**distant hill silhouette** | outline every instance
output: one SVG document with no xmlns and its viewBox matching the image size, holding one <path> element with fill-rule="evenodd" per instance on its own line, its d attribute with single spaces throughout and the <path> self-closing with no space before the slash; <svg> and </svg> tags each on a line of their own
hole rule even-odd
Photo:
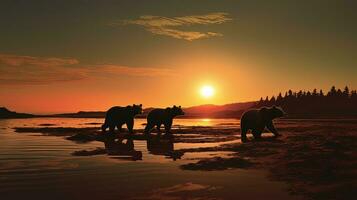
<svg viewBox="0 0 357 200">
<path fill-rule="evenodd" d="M 236 103 L 234 103 L 222 105 L 217 105 L 209 104 L 196 106 L 185 108 L 184 107 L 185 116 L 188 117 L 205 117 L 226 118 L 235 118 L 240 115 L 243 111 L 255 105 L 257 103 L 254 101 L 250 102 Z"/>
<path fill-rule="evenodd" d="M 257 103 L 255 102 L 245 102 L 243 103 L 236 103 L 221 105 L 215 105 L 211 104 L 195 106 L 183 108 L 185 115 L 179 118 L 201 118 L 205 117 L 218 118 L 234 118 L 240 115 L 246 109 L 251 107 Z M 62 117 L 83 118 L 105 118 L 105 111 L 80 111 L 76 113 L 53 114 L 52 117 Z M 143 115 L 137 115 L 137 118 L 145 118 L 148 113 L 155 108 L 153 107 L 143 109 Z"/>
<path fill-rule="evenodd" d="M 80 111 L 76 113 L 70 113 L 54 114 L 50 116 L 52 117 L 61 117 L 78 118 L 105 118 L 105 111 Z"/>
<path fill-rule="evenodd" d="M 179 117 L 184 118 L 240 118 L 243 112 L 249 109 L 257 108 L 265 106 L 270 106 L 277 105 L 282 107 L 288 114 L 288 118 L 357 118 L 357 94 L 356 90 L 351 90 L 346 86 L 343 90 L 337 89 L 333 86 L 325 95 L 322 90 L 304 91 L 293 92 L 292 90 L 287 91 L 284 96 L 280 93 L 276 96 L 261 98 L 260 101 L 256 101 L 218 105 L 208 104 L 183 108 L 185 115 Z M 104 118 L 106 111 L 80 111 L 76 113 L 69 113 L 49 115 L 35 115 L 22 113 L 18 113 L 10 111 L 4 107 L 0 107 L 0 118 L 18 118 L 41 117 L 60 117 L 83 118 Z M 145 108 L 142 115 L 136 116 L 139 118 L 145 118 L 147 114 L 154 108 Z"/>
<path fill-rule="evenodd" d="M 0 107 L 0 119 L 18 118 L 26 118 L 35 117 L 35 115 L 23 113 L 19 113 L 11 111 L 4 107 Z"/>
<path fill-rule="evenodd" d="M 302 91 L 294 92 L 291 90 L 287 91 L 283 97 L 281 93 L 276 96 L 272 96 L 271 98 L 267 97 L 265 99 L 261 98 L 252 108 L 256 108 L 264 106 L 268 106 L 277 105 L 282 107 L 288 114 L 288 118 L 332 118 L 339 117 L 343 118 L 348 117 L 357 117 L 357 93 L 355 89 L 351 91 L 347 86 L 342 90 L 332 86 L 330 90 L 326 94 L 321 90 L 314 89 L 313 91 Z"/>
</svg>

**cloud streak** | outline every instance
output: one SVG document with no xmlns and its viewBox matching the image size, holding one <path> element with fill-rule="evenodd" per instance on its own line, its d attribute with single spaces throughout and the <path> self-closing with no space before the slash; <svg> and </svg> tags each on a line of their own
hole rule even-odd
<svg viewBox="0 0 357 200">
<path fill-rule="evenodd" d="M 39 85 L 63 82 L 84 80 L 117 76 L 147 77 L 170 76 L 174 74 L 171 69 L 163 68 L 139 67 L 132 67 L 110 64 L 82 65 L 77 59 L 37 57 L 5 54 L 0 54 L 0 85 Z"/>
<path fill-rule="evenodd" d="M 167 76 L 171 76 L 174 74 L 173 70 L 165 68 L 161 68 L 143 67 L 133 67 L 114 65 L 95 65 L 90 68 L 91 69 L 86 68 L 89 73 L 95 73 L 99 72 L 105 74 L 110 74 L 123 75 L 141 77 L 148 77 Z"/>
<path fill-rule="evenodd" d="M 66 65 L 72 65 L 77 64 L 80 62 L 78 60 L 74 59 L 55 58 L 53 57 L 48 58 L 42 57 L 22 56 L 6 54 L 0 54 L 0 63 L 1 63 L 12 66 L 30 65 L 34 65 L 44 67 L 48 67 Z"/>
<path fill-rule="evenodd" d="M 44 84 L 56 82 L 64 82 L 68 81 L 81 80 L 85 78 L 85 75 L 79 71 L 71 69 L 70 66 L 78 65 L 79 61 L 75 59 L 58 58 L 50 57 L 42 57 L 24 56 L 5 54 L 0 54 L 0 83 L 3 85 L 24 85 L 35 84 Z"/>
<path fill-rule="evenodd" d="M 139 25 L 144 27 L 148 31 L 154 34 L 167 36 L 172 37 L 178 39 L 183 39 L 189 41 L 197 40 L 198 39 L 222 36 L 222 33 L 213 32 L 209 32 L 187 31 L 179 30 L 178 27 L 196 25 L 200 25 L 221 24 L 232 20 L 232 18 L 228 17 L 228 13 L 220 12 L 211 13 L 204 15 L 197 15 L 178 17 L 169 17 L 155 16 L 149 15 L 141 16 L 137 19 L 131 20 L 123 20 L 117 23 L 112 23 L 112 25 Z"/>
</svg>

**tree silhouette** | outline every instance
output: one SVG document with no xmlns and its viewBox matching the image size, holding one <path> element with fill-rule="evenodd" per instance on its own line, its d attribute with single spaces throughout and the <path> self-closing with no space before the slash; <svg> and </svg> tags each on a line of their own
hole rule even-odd
<svg viewBox="0 0 357 200">
<path fill-rule="evenodd" d="M 266 98 L 264 102 L 265 103 L 267 103 L 268 105 L 269 101 L 269 97 L 267 95 Z"/>
<path fill-rule="evenodd" d="M 350 90 L 347 86 L 342 90 L 332 86 L 329 92 L 325 95 L 321 89 L 317 92 L 319 90 L 315 89 L 312 92 L 308 91 L 302 91 L 294 92 L 291 90 L 287 91 L 284 96 L 280 93 L 275 97 L 274 95 L 269 99 L 268 95 L 264 101 L 262 97 L 260 100 L 254 107 L 271 106 L 275 105 L 280 106 L 292 117 L 296 116 L 297 117 L 357 117 L 357 94 L 356 90 Z"/>
<path fill-rule="evenodd" d="M 275 104 L 276 102 L 276 100 L 274 96 L 273 95 L 269 102 L 271 104 Z"/>
<path fill-rule="evenodd" d="M 321 88 L 319 94 L 320 97 L 324 96 L 324 94 Z"/>
<path fill-rule="evenodd" d="M 314 89 L 312 94 L 315 98 L 317 95 L 317 89 Z"/>
<path fill-rule="evenodd" d="M 346 86 L 344 89 L 343 94 L 346 98 L 347 97 L 350 95 L 349 88 Z"/>
<path fill-rule="evenodd" d="M 331 86 L 333 87 L 331 88 L 329 94 L 328 92 L 328 96 L 336 96 L 337 92 L 335 86 Z"/>
</svg>

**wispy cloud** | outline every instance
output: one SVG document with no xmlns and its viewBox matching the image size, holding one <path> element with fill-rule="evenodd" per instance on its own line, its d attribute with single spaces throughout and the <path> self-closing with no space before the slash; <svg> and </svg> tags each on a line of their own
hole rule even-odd
<svg viewBox="0 0 357 200">
<path fill-rule="evenodd" d="M 5 54 L 0 54 L 0 84 L 5 85 L 35 85 L 48 84 L 52 83 L 74 81 L 90 79 L 111 77 L 115 75 L 143 77 L 169 76 L 175 73 L 171 69 L 163 68 L 141 67 L 132 67 L 110 64 L 82 65 L 77 59 L 37 57 Z"/>
<path fill-rule="evenodd" d="M 85 74 L 79 71 L 71 69 L 70 66 L 78 65 L 79 61 L 75 59 L 58 58 L 48 57 L 42 57 L 24 56 L 5 54 L 0 54 L 0 83 L 8 85 L 35 84 L 45 84 L 55 82 L 64 82 L 68 81 L 81 80 L 85 78 Z"/>
<path fill-rule="evenodd" d="M 87 69 L 88 72 L 93 73 L 102 72 L 100 73 L 124 75 L 142 77 L 147 77 L 166 76 L 170 76 L 174 74 L 173 70 L 165 68 L 161 68 L 143 67 L 132 67 L 116 65 L 107 65 L 104 64 L 100 65 L 95 65 Z"/>
<path fill-rule="evenodd" d="M 164 35 L 179 39 L 191 41 L 203 38 L 208 38 L 218 36 L 222 36 L 222 33 L 212 32 L 184 31 L 176 28 L 183 26 L 198 25 L 221 24 L 232 20 L 232 18 L 228 17 L 228 13 L 220 12 L 215 13 L 211 13 L 204 15 L 197 15 L 177 17 L 169 17 L 155 16 L 149 15 L 141 16 L 137 19 L 129 20 L 124 20 L 111 24 L 114 25 L 139 25 L 145 27 L 146 30 L 154 34 L 160 35 Z"/>
<path fill-rule="evenodd" d="M 74 59 L 56 58 L 52 57 L 46 58 L 48 57 L 40 57 L 26 56 L 22 56 L 6 54 L 0 54 L 0 63 L 1 63 L 12 66 L 31 65 L 41 66 L 46 67 L 51 66 L 56 66 L 69 65 L 78 64 L 79 62 L 78 60 Z"/>
</svg>

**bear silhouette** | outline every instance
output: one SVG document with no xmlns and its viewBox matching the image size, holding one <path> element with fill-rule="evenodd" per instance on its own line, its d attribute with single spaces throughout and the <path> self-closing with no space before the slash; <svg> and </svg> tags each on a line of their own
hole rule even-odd
<svg viewBox="0 0 357 200">
<path fill-rule="evenodd" d="M 109 133 L 113 133 L 115 129 L 116 126 L 120 132 L 122 129 L 122 125 L 125 123 L 129 131 L 129 133 L 133 133 L 134 119 L 135 115 L 143 113 L 142 112 L 142 104 L 138 105 L 132 104 L 134 105 L 130 106 L 129 105 L 125 107 L 115 106 L 111 108 L 106 112 L 106 116 L 104 124 L 102 126 L 102 130 L 104 133 L 109 126 Z"/>
<path fill-rule="evenodd" d="M 150 134 L 151 130 L 156 126 L 157 129 L 160 134 L 160 128 L 163 123 L 165 130 L 165 134 L 170 134 L 171 127 L 173 122 L 173 118 L 179 115 L 184 115 L 184 113 L 181 108 L 181 106 L 175 106 L 175 104 L 172 108 L 168 107 L 165 109 L 154 109 L 150 111 L 147 117 L 147 124 L 145 128 L 145 134 Z"/>
<path fill-rule="evenodd" d="M 244 113 L 243 114 L 241 118 L 241 138 L 242 142 L 246 142 L 247 140 L 246 134 L 250 129 L 255 139 L 259 139 L 260 138 L 263 131 L 264 131 L 265 127 L 270 131 L 276 136 L 279 136 L 279 134 L 275 128 L 272 121 L 273 119 L 278 118 L 284 116 L 284 112 L 281 108 L 275 106 L 271 107 L 263 107 L 259 109 L 255 109 L 249 110 Z"/>
</svg>

